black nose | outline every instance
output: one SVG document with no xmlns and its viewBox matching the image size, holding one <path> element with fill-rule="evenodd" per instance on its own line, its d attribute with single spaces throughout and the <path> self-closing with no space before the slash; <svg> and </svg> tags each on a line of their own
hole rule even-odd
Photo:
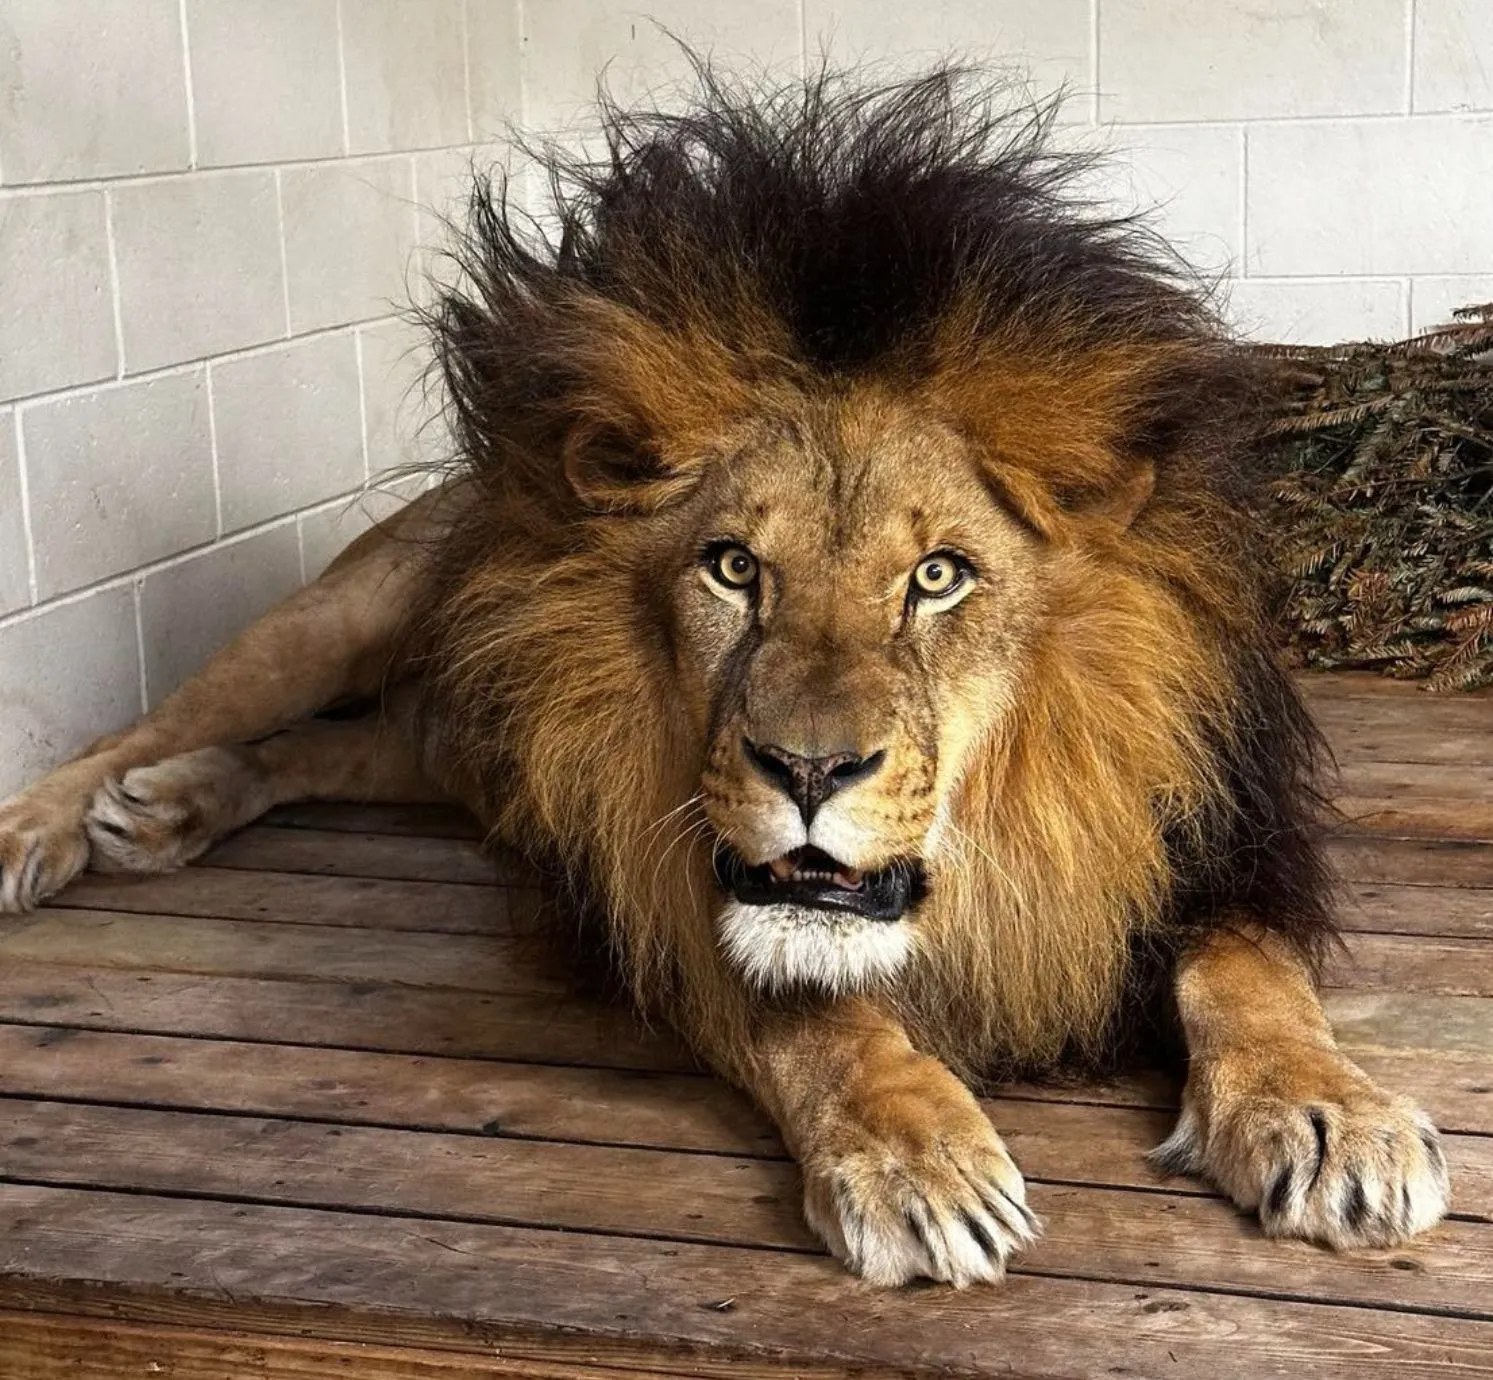
<svg viewBox="0 0 1493 1380">
<path fill-rule="evenodd" d="M 810 758 L 773 744 L 759 745 L 743 738 L 743 747 L 747 757 L 759 771 L 787 794 L 797 806 L 807 827 L 822 804 L 838 790 L 875 773 L 884 761 L 885 751 L 877 751 L 866 757 L 847 752 Z"/>
</svg>

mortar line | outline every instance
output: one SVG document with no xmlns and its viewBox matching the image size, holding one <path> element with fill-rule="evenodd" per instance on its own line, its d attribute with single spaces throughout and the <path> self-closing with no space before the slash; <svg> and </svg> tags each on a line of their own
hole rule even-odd
<svg viewBox="0 0 1493 1380">
<path fill-rule="evenodd" d="M 335 13 L 338 53 L 338 73 L 343 155 L 350 155 L 351 149 L 345 30 L 342 0 L 336 0 Z"/>
<path fill-rule="evenodd" d="M 274 171 L 274 179 L 277 220 L 279 258 L 282 277 L 282 307 L 285 327 L 284 338 L 289 339 L 293 334 L 289 284 L 287 232 L 284 205 L 282 175 L 281 169 L 277 167 Z"/>
<path fill-rule="evenodd" d="M 1091 51 L 1090 56 L 1090 72 L 1092 87 L 1090 98 L 1090 121 L 1097 127 L 1100 122 L 1101 61 L 1100 42 L 1100 0 L 1090 0 L 1089 14 Z"/>
<path fill-rule="evenodd" d="M 198 144 L 195 115 L 195 105 L 187 7 L 187 0 L 178 0 L 179 26 L 183 52 L 183 72 L 185 87 L 189 156 L 189 167 L 195 170 L 199 163 Z"/>
<path fill-rule="evenodd" d="M 1417 0 L 1407 0 L 1405 21 L 1406 29 L 1406 57 L 1404 87 L 1404 114 L 1413 114 L 1415 107 L 1415 85 L 1414 81 L 1415 59 L 1415 32 L 1417 13 Z"/>
<path fill-rule="evenodd" d="M 110 278 L 112 321 L 116 351 L 115 380 L 123 379 L 126 374 L 126 361 L 122 317 L 122 298 L 115 230 L 113 220 L 113 196 L 108 189 L 103 194 L 106 237 L 106 253 Z"/>
<path fill-rule="evenodd" d="M 20 408 L 16 406 L 13 410 L 13 424 L 21 507 L 23 538 L 26 549 L 29 602 L 33 607 L 39 602 L 39 591 L 36 552 L 32 521 L 29 476 Z"/>
<path fill-rule="evenodd" d="M 211 468 L 215 510 L 215 539 L 221 539 L 224 533 L 222 493 L 216 421 L 216 407 L 212 363 L 208 362 L 204 364 L 205 385 L 207 397 Z"/>
<path fill-rule="evenodd" d="M 141 714 L 149 713 L 149 688 L 143 624 L 143 579 L 134 579 L 131 588 L 132 604 L 136 638 L 138 684 Z"/>
</svg>

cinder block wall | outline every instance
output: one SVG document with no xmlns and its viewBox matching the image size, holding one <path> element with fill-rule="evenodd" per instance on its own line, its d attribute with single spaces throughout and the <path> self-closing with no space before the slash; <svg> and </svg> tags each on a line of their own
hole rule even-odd
<svg viewBox="0 0 1493 1380">
<path fill-rule="evenodd" d="M 603 64 L 623 100 L 666 89 L 684 70 L 664 28 L 729 61 L 744 57 L 797 73 L 826 47 L 836 59 L 917 64 L 951 52 L 1023 66 L 1038 90 L 1070 85 L 1063 140 L 1114 152 L 1094 191 L 1120 206 L 1155 205 L 1159 225 L 1203 268 L 1227 277 L 1235 321 L 1260 338 L 1318 341 L 1422 329 L 1463 301 L 1493 299 L 1493 0 L 585 0 L 0 0 L 0 795 L 165 694 L 224 636 L 322 566 L 370 510 L 348 498 L 420 451 L 419 347 L 394 314 L 429 264 L 423 253 L 466 178 L 507 118 L 539 131 L 574 127 Z"/>
<path fill-rule="evenodd" d="M 437 213 L 452 209 L 488 139 L 519 114 L 519 40 L 514 0 L 0 0 L 0 796 L 100 733 L 128 721 L 175 686 L 226 636 L 321 569 L 386 499 L 363 490 L 421 453 L 420 339 L 399 317 L 431 266 L 414 248 L 438 240 Z"/>
</svg>

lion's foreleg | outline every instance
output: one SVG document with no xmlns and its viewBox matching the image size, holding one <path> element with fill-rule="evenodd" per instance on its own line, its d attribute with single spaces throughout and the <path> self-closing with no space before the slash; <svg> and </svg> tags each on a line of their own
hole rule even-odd
<svg viewBox="0 0 1493 1380">
<path fill-rule="evenodd" d="M 1008 1255 L 1034 1237 L 1039 1225 L 1026 1205 L 1023 1179 L 972 1093 L 941 1062 L 915 1051 L 898 1023 L 866 1001 L 842 1001 L 815 1013 L 774 1016 L 757 1027 L 746 1078 L 759 1100 L 774 1116 L 804 1172 L 806 1218 L 838 1258 L 873 1283 L 891 1286 L 924 1276 L 961 1285 L 1000 1278 Z"/>
<path fill-rule="evenodd" d="M 28 909 L 60 888 L 87 864 L 91 849 L 84 819 L 100 789 L 133 769 L 207 747 L 251 741 L 286 728 L 341 697 L 379 694 L 424 570 L 419 548 L 402 536 L 416 534 L 432 494 L 385 527 L 361 538 L 321 579 L 294 594 L 228 643 L 195 675 L 130 729 L 97 741 L 79 757 L 0 805 L 0 913 Z"/>
<path fill-rule="evenodd" d="M 1435 1223 L 1447 1211 L 1447 1169 L 1437 1134 L 1429 1119 L 1408 1101 L 1381 1091 L 1337 1046 L 1305 965 L 1288 943 L 1260 926 L 1218 929 L 1182 959 L 1176 972 L 1176 996 L 1189 1051 L 1189 1071 L 1179 1124 L 1153 1157 L 1167 1171 L 1205 1175 L 1243 1208 L 1257 1211 L 1267 1234 L 1319 1240 L 1335 1246 L 1390 1245 Z"/>
</svg>

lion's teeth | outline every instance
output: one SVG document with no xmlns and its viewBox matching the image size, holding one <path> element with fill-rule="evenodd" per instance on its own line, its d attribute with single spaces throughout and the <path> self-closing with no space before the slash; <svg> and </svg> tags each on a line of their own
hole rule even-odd
<svg viewBox="0 0 1493 1380">
<path fill-rule="evenodd" d="M 791 854 L 770 860 L 768 866 L 771 880 L 775 883 L 831 884 L 847 890 L 860 890 L 863 884 L 864 874 L 858 869 L 848 867 L 835 869 L 796 867 Z"/>
</svg>

